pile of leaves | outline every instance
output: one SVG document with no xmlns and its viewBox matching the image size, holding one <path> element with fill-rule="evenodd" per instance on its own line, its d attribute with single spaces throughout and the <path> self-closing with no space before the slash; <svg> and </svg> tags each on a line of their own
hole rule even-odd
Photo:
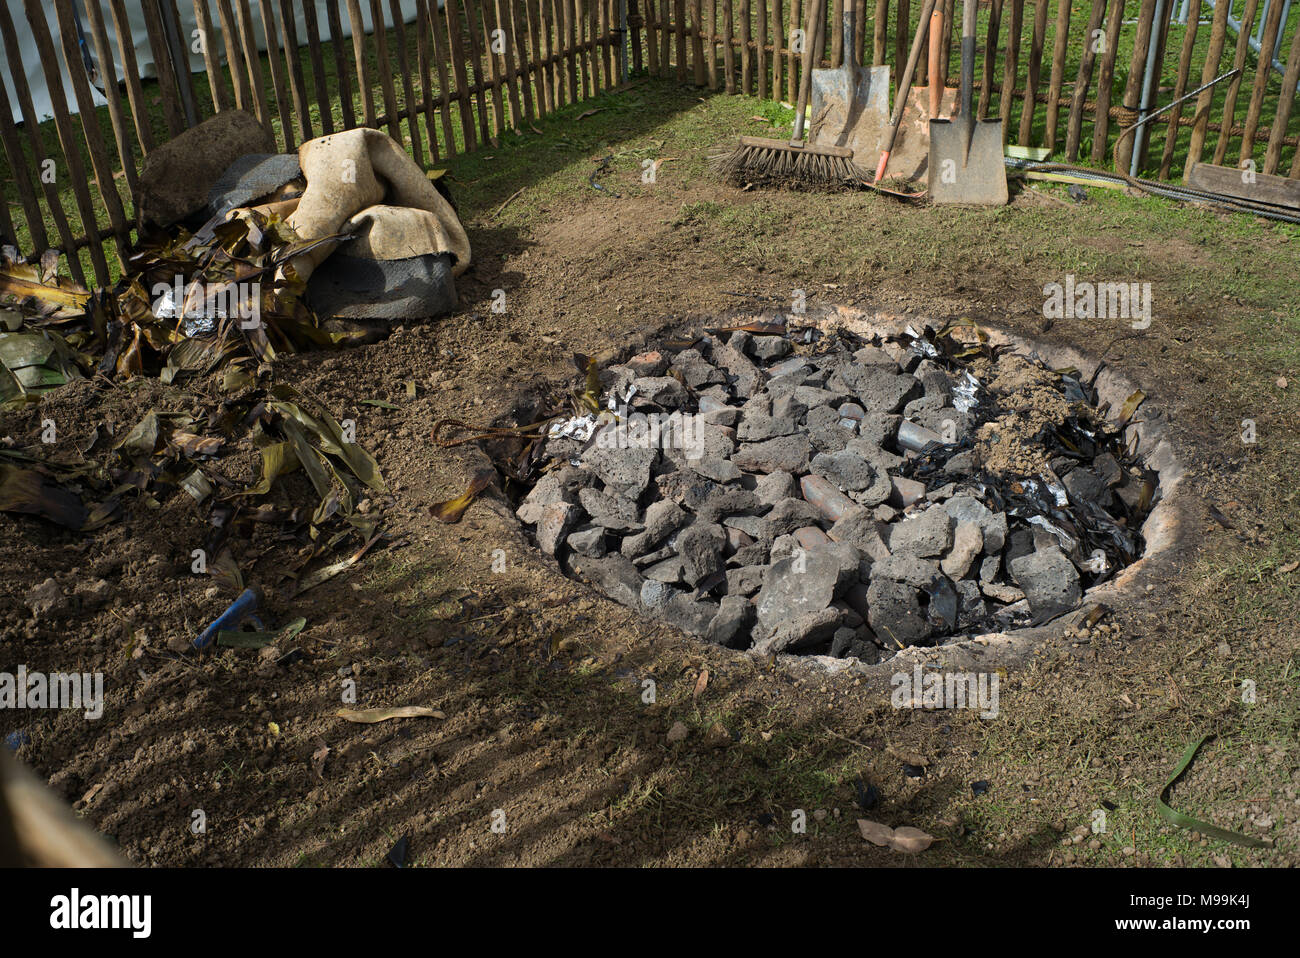
<svg viewBox="0 0 1300 958">
<path fill-rule="evenodd" d="M 175 395 L 174 408 L 152 408 L 122 435 L 103 423 L 75 450 L 67 443 L 0 435 L 0 510 L 37 516 L 69 529 L 88 533 L 121 516 L 130 500 L 153 509 L 176 496 L 189 496 L 211 524 L 205 554 L 222 557 L 213 572 L 243 587 L 229 546 L 251 533 L 252 523 L 278 523 L 280 540 L 294 543 L 296 557 L 276 567 L 302 589 L 315 585 L 356 561 L 379 537 L 377 515 L 356 508 L 368 494 L 388 492 L 376 461 L 322 404 L 285 384 L 274 384 L 273 362 L 278 354 L 345 343 L 348 334 L 325 331 L 303 301 L 304 284 L 293 268 L 294 258 L 338 236 L 307 244 L 276 216 L 245 209 L 225 223 L 211 222 L 194 234 L 178 229 L 144 238 L 127 260 L 127 273 L 113 288 L 88 291 L 58 275 L 59 253 L 50 250 L 37 262 L 27 262 L 11 246 L 0 249 L 0 410 L 40 403 L 52 390 L 86 378 L 107 391 L 141 376 L 175 387 L 187 379 L 204 380 L 206 388 Z M 223 469 L 225 457 L 251 451 L 260 456 L 260 476 L 249 484 L 246 469 Z M 349 557 L 307 572 L 313 560 L 336 553 L 350 539 L 356 547 Z M 308 482 L 281 482 L 296 472 Z"/>
</svg>

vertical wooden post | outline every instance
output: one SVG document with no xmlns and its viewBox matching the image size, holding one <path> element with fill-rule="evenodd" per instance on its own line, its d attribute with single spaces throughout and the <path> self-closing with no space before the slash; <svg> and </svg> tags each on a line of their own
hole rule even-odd
<svg viewBox="0 0 1300 958">
<path fill-rule="evenodd" d="M 403 102 L 406 121 L 411 141 L 412 156 L 417 166 L 424 167 L 422 135 L 420 129 L 418 105 L 415 96 L 406 41 L 404 20 L 400 0 L 389 0 L 389 7 L 393 22 L 393 27 L 397 50 L 397 57 L 403 92 Z M 429 128 L 430 136 L 435 139 L 432 127 Z M 397 125 L 400 132 L 400 115 Z M 391 74 L 391 66 L 385 72 Z"/>
<path fill-rule="evenodd" d="M 784 13 L 782 0 L 772 0 L 771 28 L 773 49 L 772 54 L 772 99 L 780 101 L 784 88 L 784 57 L 786 44 L 784 32 Z"/>
<path fill-rule="evenodd" d="M 462 44 L 462 31 L 456 0 L 446 0 L 444 7 L 452 71 L 455 79 L 460 123 L 466 152 L 474 150 L 478 144 L 474 114 L 474 109 L 471 97 L 467 66 Z M 429 0 L 431 15 L 436 19 L 438 0 Z M 480 99 L 480 111 L 483 106 Z"/>
<path fill-rule="evenodd" d="M 213 101 L 214 111 L 218 113 L 226 109 L 231 105 L 223 83 L 223 74 L 218 53 L 213 45 L 215 37 L 211 15 L 206 0 L 192 0 L 196 24 L 201 40 L 205 71 L 209 81 L 209 87 Z M 84 4 L 85 11 L 91 24 L 91 33 L 96 42 L 96 55 L 102 65 L 114 63 L 109 53 L 109 59 L 104 60 L 105 52 L 100 50 L 95 25 L 98 21 L 99 31 L 103 32 L 103 19 L 102 10 L 98 3 L 88 0 Z M 105 35 L 105 51 L 107 46 Z"/>
<path fill-rule="evenodd" d="M 107 100 L 110 120 L 121 165 L 131 196 L 136 196 L 138 189 L 138 180 L 134 155 L 128 137 L 127 124 L 116 81 L 114 59 L 109 45 L 101 7 L 98 0 L 85 0 L 84 4 L 101 70 L 107 71 L 104 93 Z M 205 66 L 209 66 L 209 61 L 217 61 L 209 45 L 211 41 L 210 22 L 207 17 L 206 3 L 196 0 L 196 5 L 203 5 L 205 21 L 208 25 L 204 33 Z M 219 89 L 220 68 L 217 62 L 216 77 L 214 89 Z"/>
<path fill-rule="evenodd" d="M 1010 118 L 1015 95 L 1015 85 L 1018 73 L 1020 47 L 1023 19 L 1024 0 L 1011 0 L 1011 17 L 1009 23 L 1007 49 L 1004 66 L 1003 84 L 999 99 L 999 112 L 1002 125 L 1002 133 L 1004 145 L 1008 141 L 1010 134 Z"/>
<path fill-rule="evenodd" d="M 333 111 L 328 89 L 321 43 L 317 8 L 314 0 L 300 0 L 304 17 L 304 22 L 312 68 L 313 80 L 323 134 L 329 135 L 334 131 Z"/>
<path fill-rule="evenodd" d="M 370 4 L 376 59 L 376 66 L 379 76 L 386 116 L 386 125 L 390 136 L 404 147 L 393 79 L 393 68 L 389 54 L 387 38 L 387 28 L 381 0 L 370 0 Z"/>
<path fill-rule="evenodd" d="M 1253 25 L 1258 6 L 1258 0 L 1247 0 L 1241 18 L 1234 58 L 1234 69 L 1242 71 L 1227 82 L 1218 138 L 1213 157 L 1213 165 L 1222 165 L 1225 158 L 1228 145 L 1233 135 L 1236 102 L 1243 78 L 1245 60 L 1250 51 L 1248 41 Z"/>
<path fill-rule="evenodd" d="M 751 46 L 752 37 L 750 0 L 739 0 L 741 59 L 741 90 L 746 95 L 753 95 L 753 56 Z"/>
<path fill-rule="evenodd" d="M 1256 73 L 1246 118 L 1239 161 L 1243 165 L 1252 158 L 1254 143 L 1260 121 L 1262 107 L 1272 70 L 1273 51 L 1277 40 L 1284 4 L 1279 0 L 1274 0 L 1269 5 L 1261 38 L 1261 49 L 1257 59 Z M 1284 92 L 1293 95 L 1294 87 Z"/>
<path fill-rule="evenodd" d="M 272 82 L 272 86 L 281 127 L 282 140 L 286 152 L 295 152 L 296 143 L 284 76 L 285 65 L 280 57 L 279 37 L 276 23 L 275 4 L 272 0 L 261 0 L 260 7 L 263 35 Z"/>
<path fill-rule="evenodd" d="M 1093 0 L 1090 15 L 1085 32 L 1085 44 L 1071 97 L 1069 117 L 1067 124 L 1066 161 L 1072 164 L 1077 161 L 1086 98 L 1091 82 L 1098 45 L 1095 38 L 1102 25 L 1106 6 L 1106 0 Z"/>
<path fill-rule="evenodd" d="M 798 66 L 801 62 L 801 53 L 796 53 L 794 39 L 796 32 L 801 29 L 801 7 L 803 0 L 789 0 L 790 5 L 787 36 L 791 38 L 787 45 L 786 94 L 786 101 L 791 104 L 796 104 L 797 100 L 798 78 L 797 74 Z M 804 44 L 811 42 L 811 38 L 804 37 Z"/>
<path fill-rule="evenodd" d="M 1048 8 L 1048 0 L 1036 0 L 1034 8 L 1034 24 L 1026 86 L 1022 106 L 1019 130 L 1019 143 L 1023 146 L 1031 145 L 1033 123 L 1036 111 L 1037 93 L 1041 79 L 1041 63 L 1045 39 Z"/>
<path fill-rule="evenodd" d="M 1182 44 L 1174 94 L 1174 100 L 1179 99 L 1185 94 L 1191 67 L 1191 59 L 1198 30 L 1201 0 L 1190 0 L 1189 13 Z M 1158 178 L 1165 181 L 1168 177 L 1179 132 L 1182 113 L 1182 104 L 1174 107 L 1170 114 Z"/>
<path fill-rule="evenodd" d="M 340 11 L 336 0 L 331 0 L 326 5 L 328 27 L 330 32 L 330 41 L 334 57 L 342 124 L 344 129 L 351 129 L 357 126 L 350 79 L 348 73 L 348 67 L 343 38 Z"/>
<path fill-rule="evenodd" d="M 768 43 L 767 0 L 755 0 L 757 8 L 757 31 L 755 45 L 755 55 L 757 78 L 757 96 L 762 100 L 768 99 L 768 72 L 767 49 Z"/>
<path fill-rule="evenodd" d="M 1267 145 L 1264 174 L 1276 174 L 1279 165 L 1283 141 L 1296 97 L 1297 82 L 1300 81 L 1300 16 L 1298 16 L 1284 73 L 1277 109 Z M 1300 158 L 1300 147 L 1297 147 L 1296 156 Z"/>
<path fill-rule="evenodd" d="M 704 87 L 708 82 L 707 69 L 704 57 L 703 7 L 702 0 L 692 0 L 691 17 L 692 35 L 693 75 L 695 86 Z"/>
<path fill-rule="evenodd" d="M 886 65 L 886 49 L 889 14 L 889 0 L 875 0 L 873 24 L 872 66 Z"/>
<path fill-rule="evenodd" d="M 1056 151 L 1060 97 L 1062 92 L 1065 64 L 1068 48 L 1071 0 L 1058 0 L 1057 17 L 1055 26 L 1052 67 L 1049 83 L 1048 100 L 1046 114 L 1046 132 L 1045 145 L 1050 154 Z M 1085 37 L 1085 52 L 1082 56 L 1088 56 L 1087 48 L 1091 46 L 1090 34 Z"/>
<path fill-rule="evenodd" d="M 1154 13 L 1157 0 L 1141 0 L 1137 30 L 1125 85 L 1122 103 L 1126 110 L 1136 114 L 1139 109 L 1144 69 L 1149 49 L 1155 37 Z M 1119 146 L 1117 157 L 1117 171 L 1127 173 L 1132 156 L 1134 138 L 1131 133 Z M 1128 127 L 1134 120 L 1126 120 L 1121 127 Z"/>
<path fill-rule="evenodd" d="M 1101 166 L 1107 159 L 1109 112 L 1114 74 L 1114 66 L 1118 52 L 1118 41 L 1126 0 L 1111 0 L 1110 18 L 1107 25 L 1106 40 L 1098 82 L 1093 144 L 1091 157 L 1093 165 Z"/>
<path fill-rule="evenodd" d="M 1000 25 L 1003 4 L 1003 0 L 991 0 L 984 52 L 984 59 L 979 102 L 975 112 L 979 119 L 987 119 L 990 107 L 995 75 Z"/>
<path fill-rule="evenodd" d="M 728 94 L 736 93 L 735 76 L 734 33 L 733 8 L 734 0 L 720 0 L 723 4 L 723 36 L 724 88 Z"/>
<path fill-rule="evenodd" d="M 910 25 L 910 0 L 897 0 L 897 9 L 895 39 L 895 57 L 893 73 L 893 80 L 896 88 L 899 81 L 909 54 L 909 43 L 912 32 Z M 814 68 L 819 64 L 815 62 Z"/>
<path fill-rule="evenodd" d="M 1192 169 L 1201 159 L 1208 127 L 1211 104 L 1216 91 L 1212 87 L 1199 93 L 1196 103 L 1196 111 L 1183 173 L 1184 182 L 1190 177 Z M 1217 76 L 1225 40 L 1229 4 L 1221 1 L 1216 3 L 1214 16 L 1211 27 L 1210 40 L 1201 75 L 1201 85 L 1207 84 Z"/>
</svg>

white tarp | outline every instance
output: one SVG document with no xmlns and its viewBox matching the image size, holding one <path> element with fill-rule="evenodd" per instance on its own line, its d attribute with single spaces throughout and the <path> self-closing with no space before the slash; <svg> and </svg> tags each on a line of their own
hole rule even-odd
<svg viewBox="0 0 1300 958">
<path fill-rule="evenodd" d="M 44 120 L 54 115 L 42 65 L 27 19 L 23 0 L 3 0 L 14 22 L 21 53 L 21 68 L 24 72 L 38 118 Z M 126 6 L 139 74 L 145 78 L 157 77 L 144 16 L 138 0 L 127 0 Z M 203 72 L 205 67 L 193 3 L 177 3 L 180 32 L 188 50 L 190 72 Z M 63 55 L 56 15 L 51 4 L 45 4 L 45 12 L 58 57 L 70 114 L 78 111 Z M 339 19 L 343 39 L 351 36 L 350 22 L 346 9 L 339 0 L 315 0 L 321 41 L 331 40 L 326 8 L 332 3 L 340 7 Z M 98 62 L 93 35 L 80 0 L 75 0 L 73 5 L 81 19 L 85 49 L 94 67 L 93 83 L 102 89 L 104 70 Z M 113 54 L 115 79 L 120 83 L 125 77 L 108 0 L 99 0 L 109 47 Z M 216 3 L 209 3 L 214 36 L 206 38 L 221 63 L 225 63 L 225 47 Z M 250 0 L 253 29 L 260 50 L 267 50 L 259 0 Z M 14 122 L 22 122 L 21 112 L 9 74 L 16 66 L 6 62 L 6 69 L 0 72 L 12 105 Z M 307 35 L 302 3 L 295 3 L 296 36 L 301 45 L 306 43 Z M 416 0 L 401 0 L 400 7 L 406 24 L 416 20 Z M 371 33 L 373 28 L 368 2 L 360 5 L 364 32 Z M 107 103 L 100 92 L 91 88 L 97 106 Z M 272 0 L 278 32 L 281 6 Z"/>
</svg>

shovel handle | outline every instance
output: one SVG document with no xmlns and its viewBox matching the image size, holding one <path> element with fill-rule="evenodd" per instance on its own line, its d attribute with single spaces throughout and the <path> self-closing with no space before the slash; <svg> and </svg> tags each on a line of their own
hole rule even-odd
<svg viewBox="0 0 1300 958">
<path fill-rule="evenodd" d="M 930 17 L 935 5 L 935 0 L 926 0 L 918 22 L 916 31 L 904 72 L 897 87 L 895 109 L 876 174 L 875 182 L 879 182 L 883 175 L 888 162 L 888 158 L 893 148 L 906 106 L 907 97 L 911 89 L 912 82 L 922 46 L 928 30 Z M 966 0 L 968 7 L 972 0 Z"/>
<path fill-rule="evenodd" d="M 930 94 L 930 118 L 937 118 L 941 109 L 943 92 L 940 75 L 940 61 L 944 28 L 944 19 L 942 10 L 936 7 L 930 18 L 929 35 L 929 69 L 928 86 Z"/>
</svg>

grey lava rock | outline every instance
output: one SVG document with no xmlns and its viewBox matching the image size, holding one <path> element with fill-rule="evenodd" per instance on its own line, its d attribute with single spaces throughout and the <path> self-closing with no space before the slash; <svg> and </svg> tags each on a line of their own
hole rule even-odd
<svg viewBox="0 0 1300 958">
<path fill-rule="evenodd" d="M 950 515 L 940 507 L 934 506 L 915 516 L 893 525 L 890 532 L 889 549 L 895 555 L 908 555 L 920 557 L 937 557 L 948 551 L 953 542 L 953 521 Z"/>
<path fill-rule="evenodd" d="M 788 498 L 780 501 L 764 516 L 768 523 L 770 533 L 774 538 L 792 533 L 797 529 L 805 526 L 818 524 L 821 517 L 820 511 L 810 503 L 802 499 Z"/>
<path fill-rule="evenodd" d="M 840 626 L 841 618 L 838 609 L 824 608 L 818 610 L 806 612 L 784 619 L 771 634 L 754 644 L 753 651 L 760 655 L 801 652 L 829 640 Z"/>
<path fill-rule="evenodd" d="M 743 443 L 731 459 L 741 469 L 752 472 L 772 473 L 778 471 L 796 473 L 807 471 L 809 460 L 812 454 L 812 447 L 808 437 L 801 435 L 789 435 L 753 443 Z"/>
<path fill-rule="evenodd" d="M 693 587 L 709 576 L 722 570 L 724 566 L 723 551 L 726 544 L 726 536 L 721 526 L 715 523 L 698 521 L 677 534 L 677 549 L 685 564 L 684 577 Z"/>
<path fill-rule="evenodd" d="M 1023 591 L 1035 618 L 1053 617 L 1077 607 L 1082 595 L 1078 573 L 1072 562 L 1058 549 L 1039 550 L 1011 561 L 1009 567 L 1012 578 Z"/>
<path fill-rule="evenodd" d="M 781 471 L 774 471 L 768 474 L 758 477 L 753 490 L 761 502 L 768 505 L 775 505 L 783 499 L 792 498 L 797 495 L 797 487 L 795 479 L 789 472 Z"/>
<path fill-rule="evenodd" d="M 592 558 L 598 558 L 606 555 L 605 530 L 599 526 L 587 525 L 579 528 L 569 535 L 566 542 L 570 550 L 580 555 Z"/>
<path fill-rule="evenodd" d="M 944 502 L 942 508 L 957 522 L 970 521 L 979 525 L 983 539 L 983 550 L 986 555 L 1000 553 L 1004 547 L 1008 531 L 1007 519 L 1005 513 L 994 513 L 975 497 L 962 495 L 951 498 Z"/>
<path fill-rule="evenodd" d="M 829 530 L 830 539 L 840 542 L 848 542 L 875 562 L 889 557 L 891 553 L 882 538 L 881 531 L 883 524 L 878 521 L 869 509 L 859 506 L 843 515 Z"/>
<path fill-rule="evenodd" d="M 706 640 L 712 643 L 735 648 L 740 648 L 748 635 L 755 618 L 755 607 L 746 596 L 730 594 L 722 598 L 717 613 L 708 625 L 705 635 Z"/>
<path fill-rule="evenodd" d="M 536 527 L 536 535 L 539 548 L 547 555 L 554 556 L 572 528 L 581 518 L 582 512 L 578 507 L 566 502 L 556 502 L 543 507 L 541 516 Z"/>
<path fill-rule="evenodd" d="M 581 463 L 603 482 L 607 491 L 634 500 L 639 498 L 649 485 L 651 467 L 656 463 L 659 453 L 657 449 L 628 447 L 626 427 L 621 426 L 608 428 L 598 435 L 596 444 L 589 448 Z M 609 433 L 608 445 L 602 444 L 601 437 Z"/>
<path fill-rule="evenodd" d="M 873 366 L 843 366 L 840 375 L 866 409 L 887 413 L 898 413 L 908 401 L 922 394 L 922 385 L 912 376 L 899 372 L 896 365 L 892 368 L 883 365 Z"/>
<path fill-rule="evenodd" d="M 627 556 L 612 554 L 601 558 L 575 557 L 571 560 L 571 566 L 576 573 L 594 584 L 611 599 L 635 610 L 641 609 L 640 600 L 643 579 Z"/>
<path fill-rule="evenodd" d="M 758 620 L 768 632 L 778 628 L 782 621 L 792 616 L 826 608 L 855 580 L 858 570 L 857 553 L 849 546 L 832 544 L 773 562 L 755 601 Z M 851 556 L 844 550 L 851 550 Z"/>
<path fill-rule="evenodd" d="M 926 588 L 941 574 L 937 564 L 909 556 L 892 556 L 873 565 L 867 597 L 868 621 L 873 631 L 884 639 L 887 647 L 895 647 L 895 640 L 903 645 L 919 643 L 934 633 L 934 626 L 926 617 L 922 600 Z"/>
<path fill-rule="evenodd" d="M 633 558 L 647 553 L 668 536 L 679 529 L 690 521 L 690 516 L 680 505 L 669 499 L 660 499 L 648 506 L 643 517 L 644 531 L 624 539 L 621 550 L 623 554 Z"/>
<path fill-rule="evenodd" d="M 948 554 L 941 562 L 941 569 L 946 575 L 955 580 L 964 578 L 983 547 L 983 536 L 979 523 L 968 521 L 957 523 L 952 539 L 952 546 Z"/>
</svg>

